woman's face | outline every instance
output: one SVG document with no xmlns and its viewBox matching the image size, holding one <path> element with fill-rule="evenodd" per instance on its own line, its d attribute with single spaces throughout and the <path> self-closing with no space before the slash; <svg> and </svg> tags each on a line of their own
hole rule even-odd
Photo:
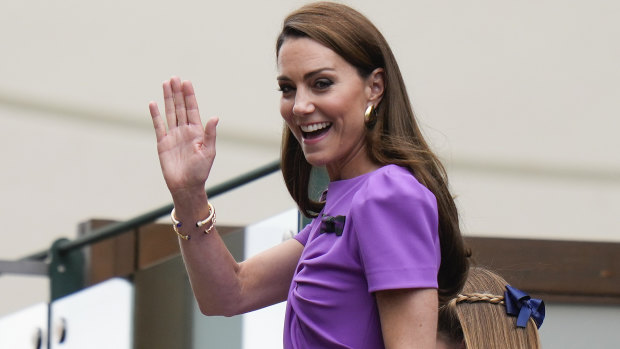
<svg viewBox="0 0 620 349">
<path fill-rule="evenodd" d="M 369 171 L 370 162 L 365 150 L 365 135 L 364 112 L 371 103 L 375 105 L 372 78 L 362 78 L 354 67 L 330 49 L 309 38 L 292 38 L 288 37 L 280 48 L 278 59 L 278 83 L 282 92 L 280 107 L 281 114 L 291 131 L 300 144 L 307 161 L 314 166 L 326 166 L 332 180 L 350 178 Z"/>
</svg>

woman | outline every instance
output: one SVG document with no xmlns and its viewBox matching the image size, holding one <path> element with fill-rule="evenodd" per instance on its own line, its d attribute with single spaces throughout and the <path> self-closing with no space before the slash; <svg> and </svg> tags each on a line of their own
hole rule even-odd
<svg viewBox="0 0 620 349">
<path fill-rule="evenodd" d="M 471 269 L 462 293 L 440 308 L 438 326 L 437 349 L 519 349 L 523 348 L 534 349 L 540 348 L 538 329 L 542 323 L 545 314 L 543 302 L 537 299 L 533 299 L 520 291 L 509 286 L 502 277 L 484 268 L 477 267 Z"/>
<path fill-rule="evenodd" d="M 288 299 L 284 338 L 284 348 L 363 348 L 434 347 L 438 300 L 451 298 L 461 287 L 467 271 L 467 260 L 459 229 L 457 212 L 441 164 L 429 149 L 416 124 L 398 66 L 384 38 L 368 19 L 349 7 L 333 3 L 313 3 L 305 6 L 287 16 L 276 46 L 279 85 L 282 92 L 280 110 L 285 123 L 282 148 L 282 171 L 286 185 L 302 212 L 315 219 L 294 238 L 241 263 L 235 262 L 217 233 L 214 211 L 203 190 L 215 155 L 216 118 L 209 119 L 203 131 L 191 83 L 174 78 L 163 85 L 168 131 L 154 101 L 150 104 L 162 170 L 175 205 L 172 215 L 175 229 L 181 238 L 181 249 L 196 299 L 205 315 L 232 315 L 250 311 Z M 320 203 L 307 196 L 311 166 L 325 166 L 331 181 Z"/>
</svg>

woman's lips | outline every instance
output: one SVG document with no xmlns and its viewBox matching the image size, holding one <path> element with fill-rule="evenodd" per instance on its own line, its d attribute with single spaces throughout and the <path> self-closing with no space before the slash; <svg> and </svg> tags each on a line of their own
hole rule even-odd
<svg viewBox="0 0 620 349">
<path fill-rule="evenodd" d="M 300 129 L 302 132 L 302 137 L 306 140 L 310 140 L 318 138 L 329 130 L 331 126 L 331 122 L 322 122 L 306 125 L 300 125 Z"/>
</svg>

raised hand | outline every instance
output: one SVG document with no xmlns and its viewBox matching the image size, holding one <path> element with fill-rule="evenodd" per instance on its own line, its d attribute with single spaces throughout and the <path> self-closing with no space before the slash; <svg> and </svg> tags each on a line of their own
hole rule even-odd
<svg viewBox="0 0 620 349">
<path fill-rule="evenodd" d="M 216 153 L 215 147 L 217 118 L 211 118 L 203 129 L 192 84 L 188 81 L 181 81 L 177 76 L 163 83 L 166 121 L 161 116 L 156 102 L 149 102 L 149 108 L 157 140 L 157 149 L 164 178 L 173 198 L 186 196 L 197 191 L 204 191 L 205 182 L 209 175 Z"/>
</svg>

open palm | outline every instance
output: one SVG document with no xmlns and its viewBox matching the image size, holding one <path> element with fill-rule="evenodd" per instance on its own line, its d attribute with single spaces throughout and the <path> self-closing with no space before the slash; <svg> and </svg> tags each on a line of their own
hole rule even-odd
<svg viewBox="0 0 620 349">
<path fill-rule="evenodd" d="M 192 84 L 188 81 L 181 82 L 177 76 L 163 83 L 166 122 L 162 119 L 156 102 L 150 102 L 149 107 L 157 139 L 157 146 L 160 163 L 166 184 L 173 196 L 198 189 L 203 190 L 216 154 L 215 146 L 217 118 L 211 118 L 203 130 L 197 103 Z"/>
</svg>

